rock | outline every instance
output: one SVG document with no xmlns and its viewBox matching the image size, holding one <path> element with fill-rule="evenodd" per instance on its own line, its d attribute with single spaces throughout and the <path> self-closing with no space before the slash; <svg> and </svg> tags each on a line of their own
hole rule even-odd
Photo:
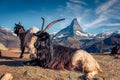
<svg viewBox="0 0 120 80">
<path fill-rule="evenodd" d="M 12 74 L 10 73 L 6 73 L 2 76 L 1 80 L 12 80 L 13 78 Z"/>
<path fill-rule="evenodd" d="M 22 74 L 25 76 L 29 75 L 29 72 L 27 70 Z"/>
</svg>

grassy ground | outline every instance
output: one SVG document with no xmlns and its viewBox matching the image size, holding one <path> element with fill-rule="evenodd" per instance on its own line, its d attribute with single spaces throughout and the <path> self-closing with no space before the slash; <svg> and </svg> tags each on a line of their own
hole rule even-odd
<svg viewBox="0 0 120 80">
<path fill-rule="evenodd" d="M 25 54 L 23 59 L 19 59 L 18 56 L 19 58 L 19 51 L 15 52 L 15 50 L 10 51 L 10 50 L 8 51 L 2 51 L 2 57 L 0 59 L 0 76 L 1 76 L 5 73 L 11 73 L 13 76 L 14 77 L 13 80 L 83 80 L 82 73 L 80 72 L 71 71 L 65 70 L 61 71 L 59 70 L 55 70 L 45 69 L 38 66 L 26 66 L 22 64 L 23 61 L 28 60 L 29 55 L 27 54 Z M 120 55 L 119 58 L 115 59 L 114 57 L 104 54 L 105 55 L 97 55 L 93 54 L 93 57 L 97 60 L 101 67 L 103 71 L 103 72 L 95 76 L 96 77 L 92 80 L 120 80 Z"/>
</svg>

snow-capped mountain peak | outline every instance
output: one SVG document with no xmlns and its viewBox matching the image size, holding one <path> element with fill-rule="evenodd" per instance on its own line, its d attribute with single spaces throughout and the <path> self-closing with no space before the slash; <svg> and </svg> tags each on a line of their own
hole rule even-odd
<svg viewBox="0 0 120 80">
<path fill-rule="evenodd" d="M 74 18 L 69 26 L 69 27 L 73 28 L 74 31 L 79 31 L 83 33 L 84 32 L 82 28 L 79 24 L 77 20 L 77 18 Z"/>
<path fill-rule="evenodd" d="M 75 35 L 76 34 L 78 36 L 86 36 L 87 38 L 88 34 L 87 33 L 83 33 L 79 31 L 76 31 Z"/>
<path fill-rule="evenodd" d="M 83 31 L 76 18 L 74 18 L 71 23 L 70 25 L 58 32 L 55 36 L 57 38 L 71 37 L 76 37 L 80 38 L 81 37 L 86 37 L 84 38 L 88 37 L 88 34 L 87 33 Z"/>
<path fill-rule="evenodd" d="M 120 34 L 120 30 L 118 30 L 113 33 Z"/>
<path fill-rule="evenodd" d="M 99 34 L 98 34 L 94 37 L 97 39 L 104 39 L 109 37 L 113 32 L 104 32 Z"/>
</svg>

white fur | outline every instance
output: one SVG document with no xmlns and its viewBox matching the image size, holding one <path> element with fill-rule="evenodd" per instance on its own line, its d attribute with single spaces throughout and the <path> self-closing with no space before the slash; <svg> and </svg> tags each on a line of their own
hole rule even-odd
<svg viewBox="0 0 120 80">
<path fill-rule="evenodd" d="M 99 64 L 98 63 L 92 56 L 92 55 L 83 50 L 77 50 L 73 56 L 72 59 L 72 64 L 75 68 L 78 67 L 79 63 L 80 60 L 82 64 L 82 67 L 83 71 L 86 76 L 87 79 L 88 77 L 88 79 L 93 77 L 95 75 L 102 71 L 100 68 Z"/>
<path fill-rule="evenodd" d="M 37 38 L 37 37 L 32 34 L 35 33 L 36 33 L 40 30 L 36 27 L 31 27 L 33 28 L 30 28 L 26 34 L 24 42 L 25 47 L 29 48 L 28 49 L 28 53 L 29 51 L 30 55 L 34 55 L 32 54 L 36 53 L 36 48 L 35 50 L 34 44 Z"/>
</svg>

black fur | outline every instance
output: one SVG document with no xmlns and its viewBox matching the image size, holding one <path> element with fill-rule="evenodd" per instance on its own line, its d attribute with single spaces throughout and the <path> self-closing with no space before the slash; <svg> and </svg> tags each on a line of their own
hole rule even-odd
<svg viewBox="0 0 120 80">
<path fill-rule="evenodd" d="M 23 56 L 23 54 L 25 50 L 24 41 L 26 33 L 25 29 L 24 28 L 21 24 L 15 24 L 14 31 L 14 32 L 20 39 L 20 45 L 21 51 L 20 58 L 24 57 Z"/>
</svg>

